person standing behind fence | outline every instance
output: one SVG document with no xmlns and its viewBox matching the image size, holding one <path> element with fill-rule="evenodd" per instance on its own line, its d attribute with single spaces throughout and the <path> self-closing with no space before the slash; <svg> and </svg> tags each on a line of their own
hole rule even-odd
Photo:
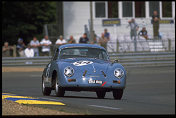
<svg viewBox="0 0 176 118">
<path fill-rule="evenodd" d="M 107 49 L 107 44 L 108 40 L 107 37 L 104 36 L 104 32 L 103 34 L 102 32 L 101 37 L 99 40 L 99 42 L 100 46 L 105 47 L 103 48 Z"/>
<path fill-rule="evenodd" d="M 110 33 L 106 30 L 108 29 L 104 29 L 104 38 L 105 36 L 108 40 L 109 42 L 110 38 Z"/>
<path fill-rule="evenodd" d="M 85 44 L 89 43 L 89 40 L 86 33 L 85 32 L 81 38 L 80 36 L 79 43 L 87 43 Z"/>
<path fill-rule="evenodd" d="M 25 56 L 29 58 L 30 57 L 34 57 L 34 49 L 32 49 L 30 44 L 28 44 L 26 49 L 24 51 Z"/>
<path fill-rule="evenodd" d="M 32 49 L 30 44 L 28 44 L 26 49 L 24 51 L 25 57 L 30 58 L 34 57 L 34 50 Z M 26 61 L 26 64 L 32 64 L 32 61 Z"/>
<path fill-rule="evenodd" d="M 144 37 L 142 38 L 148 39 L 148 37 L 146 27 L 143 27 L 142 29 L 138 34 L 139 37 Z"/>
<path fill-rule="evenodd" d="M 139 28 L 138 24 L 134 21 L 136 20 L 132 18 L 129 22 L 128 20 L 129 25 L 127 26 L 130 26 L 130 30 L 131 28 L 130 33 L 131 40 L 133 40 L 133 36 L 135 41 L 136 40 L 137 32 Z"/>
<path fill-rule="evenodd" d="M 158 39 L 159 33 L 159 22 L 160 18 L 156 10 L 155 12 L 154 10 L 152 18 L 153 28 L 153 37 L 154 39 Z"/>
<path fill-rule="evenodd" d="M 39 48 L 40 44 L 36 37 L 33 37 L 33 40 L 30 41 L 30 44 L 32 48 L 34 51 L 34 56 L 39 56 L 39 51 L 38 46 Z"/>
<path fill-rule="evenodd" d="M 54 44 L 61 46 L 59 45 L 63 45 L 67 43 L 65 39 L 64 40 L 62 35 L 61 34 L 59 38 L 61 39 L 57 39 L 56 43 Z"/>
<path fill-rule="evenodd" d="M 71 35 L 68 41 L 69 44 L 75 44 L 76 42 L 76 41 L 73 37 L 72 35 Z"/>
<path fill-rule="evenodd" d="M 10 50 L 14 50 L 13 49 L 11 46 L 9 46 L 8 42 L 5 42 L 3 47 L 2 48 L 2 57 L 10 57 Z"/>
<path fill-rule="evenodd" d="M 17 46 L 16 49 L 17 47 L 17 52 L 18 56 L 22 57 L 26 56 L 24 54 L 24 50 L 26 46 L 24 43 L 22 38 L 20 38 L 19 37 Z"/>
<path fill-rule="evenodd" d="M 48 38 L 47 34 L 42 40 L 40 43 L 42 47 L 42 50 L 43 56 L 49 56 L 50 48 L 50 47 L 52 43 Z"/>
<path fill-rule="evenodd" d="M 93 41 L 91 41 L 91 44 L 97 44 L 97 36 L 98 35 L 94 34 Z"/>
</svg>

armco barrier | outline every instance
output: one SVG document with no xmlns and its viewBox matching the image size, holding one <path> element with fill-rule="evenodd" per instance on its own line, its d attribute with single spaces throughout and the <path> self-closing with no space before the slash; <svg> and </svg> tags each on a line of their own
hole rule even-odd
<svg viewBox="0 0 176 118">
<path fill-rule="evenodd" d="M 111 62 L 117 59 L 119 60 L 119 64 L 120 63 L 124 66 L 175 66 L 175 52 L 150 52 L 146 53 L 147 52 L 143 53 L 113 53 L 109 54 Z M 49 62 L 51 60 L 51 56 L 47 57 L 35 57 L 31 58 L 19 57 L 3 57 L 2 60 L 2 66 L 46 66 Z"/>
</svg>

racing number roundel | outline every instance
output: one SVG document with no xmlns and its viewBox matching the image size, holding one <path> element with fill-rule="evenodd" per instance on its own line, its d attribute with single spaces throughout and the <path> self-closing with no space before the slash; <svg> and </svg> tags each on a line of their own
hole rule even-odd
<svg viewBox="0 0 176 118">
<path fill-rule="evenodd" d="M 91 61 L 76 61 L 78 62 L 74 62 L 73 65 L 78 66 L 82 66 L 94 63 Z"/>
</svg>

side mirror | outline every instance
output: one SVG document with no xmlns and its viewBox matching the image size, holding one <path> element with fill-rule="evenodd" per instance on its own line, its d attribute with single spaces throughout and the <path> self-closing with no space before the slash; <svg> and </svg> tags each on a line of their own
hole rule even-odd
<svg viewBox="0 0 176 118">
<path fill-rule="evenodd" d="M 117 59 L 115 59 L 112 63 L 112 64 L 117 63 L 120 61 Z"/>
<path fill-rule="evenodd" d="M 113 61 L 115 62 L 113 63 L 118 63 L 120 61 L 117 59 Z"/>
</svg>

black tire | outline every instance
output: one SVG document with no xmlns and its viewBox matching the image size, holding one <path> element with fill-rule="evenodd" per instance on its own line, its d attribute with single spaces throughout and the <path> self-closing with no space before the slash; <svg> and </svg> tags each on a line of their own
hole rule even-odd
<svg viewBox="0 0 176 118">
<path fill-rule="evenodd" d="M 118 90 L 113 90 L 113 95 L 114 99 L 121 100 L 121 99 L 123 95 L 123 89 L 116 89 Z"/>
<path fill-rule="evenodd" d="M 55 83 L 55 92 L 57 97 L 63 97 L 65 93 L 65 90 L 61 87 L 59 85 L 58 79 L 56 74 Z"/>
<path fill-rule="evenodd" d="M 43 78 L 44 79 L 43 75 L 42 77 L 42 92 L 44 96 L 49 96 L 51 93 L 51 88 L 47 87 L 45 87 L 44 82 Z"/>
<path fill-rule="evenodd" d="M 97 97 L 100 99 L 104 99 L 106 92 L 104 91 L 96 91 Z"/>
</svg>

